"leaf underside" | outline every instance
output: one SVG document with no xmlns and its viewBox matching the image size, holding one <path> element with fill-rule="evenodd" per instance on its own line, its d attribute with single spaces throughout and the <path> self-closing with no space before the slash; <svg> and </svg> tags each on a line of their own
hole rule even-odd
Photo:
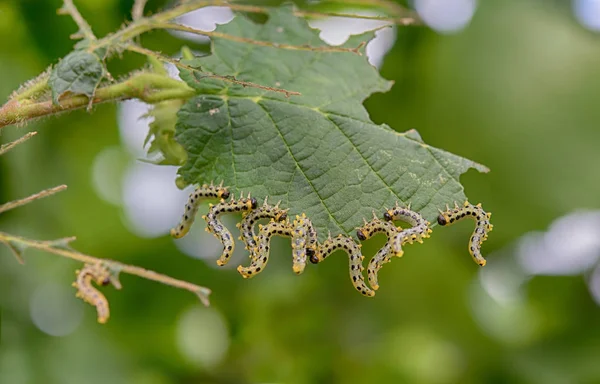
<svg viewBox="0 0 600 384">
<path fill-rule="evenodd" d="M 328 233 L 353 235 L 355 227 L 362 225 L 364 218 L 371 218 L 374 209 L 381 218 L 382 210 L 395 204 L 409 204 L 433 223 L 439 209 L 455 201 L 463 202 L 466 198 L 458 177 L 471 167 L 487 173 L 487 167 L 425 144 L 414 129 L 400 134 L 387 126 L 374 124 L 362 104 L 372 93 L 388 91 L 392 83 L 382 78 L 364 55 L 348 52 L 325 52 L 278 49 L 214 38 L 211 55 L 188 61 L 189 65 L 202 71 L 181 70 L 181 78 L 199 94 L 188 101 L 178 113 L 176 139 L 188 152 L 188 162 L 178 170 L 188 184 L 224 181 L 234 193 L 249 192 L 257 198 L 268 196 L 272 203 L 279 201 L 294 215 L 304 212 L 311 218 L 322 240 Z M 319 37 L 319 31 L 311 29 L 304 19 L 293 16 L 290 6 L 273 10 L 265 24 L 257 24 L 239 15 L 231 23 L 217 27 L 219 32 L 262 41 L 317 47 L 327 46 Z M 300 92 L 302 96 L 291 96 L 202 77 L 208 72 L 234 76 L 239 80 Z M 344 46 L 354 48 L 374 37 L 373 31 L 350 38 Z"/>
</svg>

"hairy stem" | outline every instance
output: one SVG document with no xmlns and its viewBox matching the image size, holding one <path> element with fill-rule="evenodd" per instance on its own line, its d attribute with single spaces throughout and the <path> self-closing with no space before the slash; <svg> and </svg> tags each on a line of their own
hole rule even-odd
<svg viewBox="0 0 600 384">
<path fill-rule="evenodd" d="M 154 103 L 167 100 L 178 99 L 187 99 L 195 95 L 194 90 L 181 81 L 176 80 L 167 76 L 144 72 L 140 72 L 121 82 L 100 88 L 96 92 L 90 104 L 97 104 L 109 101 L 116 101 L 136 98 L 149 103 Z M 61 99 L 59 105 L 55 104 L 50 100 L 46 101 L 34 102 L 27 100 L 12 100 L 0 108 L 0 129 L 8 125 L 25 122 L 36 118 L 67 111 L 87 107 L 90 102 L 89 97 L 82 95 L 71 95 Z"/>
<path fill-rule="evenodd" d="M 76 238 L 61 239 L 56 241 L 40 241 L 32 240 L 0 232 L 0 242 L 8 245 L 13 249 L 18 246 L 20 249 L 31 248 L 36 249 L 81 262 L 85 264 L 93 264 L 100 263 L 114 270 L 161 283 L 167 285 L 189 291 L 197 295 L 205 305 L 209 305 L 208 296 L 212 293 L 210 289 L 200 286 L 149 270 L 139 267 L 121 263 L 113 260 L 98 258 L 78 252 L 65 246 Z"/>
<path fill-rule="evenodd" d="M 135 0 L 132 10 L 132 18 L 135 22 L 136 21 L 140 19 L 143 18 L 144 10 L 147 0 Z"/>
<path fill-rule="evenodd" d="M 50 196 L 54 194 L 63 191 L 68 187 L 65 185 L 61 185 L 56 187 L 45 190 L 25 198 L 0 205 L 0 213 L 25 205 L 36 200 Z"/>
<path fill-rule="evenodd" d="M 74 5 L 73 0 L 63 0 L 63 7 L 57 12 L 60 14 L 66 14 L 70 15 L 75 22 L 79 28 L 79 33 L 81 33 L 81 37 L 85 38 L 91 41 L 97 40 L 90 26 L 87 22 L 82 16 Z M 71 37 L 79 37 L 77 34 Z"/>
<path fill-rule="evenodd" d="M 37 134 L 37 132 L 33 131 L 35 132 L 30 132 L 18 139 L 14 141 L 0 146 L 0 155 L 4 154 L 18 145 L 28 140 Z"/>
</svg>

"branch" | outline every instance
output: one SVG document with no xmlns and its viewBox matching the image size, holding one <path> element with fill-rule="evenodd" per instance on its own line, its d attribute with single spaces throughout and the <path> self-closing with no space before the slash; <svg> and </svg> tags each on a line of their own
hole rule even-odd
<svg viewBox="0 0 600 384">
<path fill-rule="evenodd" d="M 41 199 L 62 191 L 68 187 L 65 185 L 61 185 L 56 187 L 42 191 L 36 194 L 30 196 L 23 199 L 10 202 L 0 205 L 0 213 L 25 205 L 39 199 Z"/>
<path fill-rule="evenodd" d="M 132 18 L 135 22 L 136 21 L 140 19 L 143 18 L 144 10 L 147 0 L 135 0 L 132 10 Z"/>
<path fill-rule="evenodd" d="M 149 270 L 139 267 L 130 265 L 107 259 L 98 258 L 81 253 L 71 249 L 68 244 L 74 240 L 74 237 L 50 241 L 40 241 L 32 240 L 0 232 L 0 242 L 9 246 L 13 251 L 17 250 L 22 253 L 27 248 L 33 248 L 87 264 L 95 264 L 100 263 L 115 271 L 121 272 L 140 277 L 174 287 L 186 290 L 197 295 L 204 305 L 208 306 L 211 290 L 205 287 L 200 286 Z"/>
<path fill-rule="evenodd" d="M 71 38 L 83 37 L 91 41 L 97 40 L 90 26 L 87 22 L 82 16 L 74 4 L 72 0 L 63 0 L 63 7 L 58 10 L 58 13 L 64 15 L 70 15 L 75 22 L 78 26 L 80 30 L 81 36 L 77 34 L 72 35 Z"/>
<path fill-rule="evenodd" d="M 355 53 L 361 55 L 360 50 L 364 45 L 364 43 L 355 48 L 350 48 L 331 46 L 314 47 L 307 45 L 295 45 L 283 44 L 266 41 L 254 40 L 254 39 L 237 36 L 214 31 L 203 31 L 186 26 L 174 23 L 157 23 L 153 25 L 155 28 L 173 30 L 182 31 L 214 38 L 220 38 L 232 41 L 266 47 L 271 47 L 280 49 L 293 50 L 323 52 L 346 52 Z"/>
<path fill-rule="evenodd" d="M 15 147 L 16 146 L 26 141 L 37 134 L 38 133 L 34 131 L 28 133 L 20 138 L 14 141 L 0 146 L 0 155 L 4 154 Z"/>
<path fill-rule="evenodd" d="M 97 90 L 90 104 L 98 104 L 110 101 L 117 101 L 135 98 L 151 103 L 174 99 L 187 99 L 195 95 L 195 91 L 183 82 L 171 78 L 167 76 L 144 72 L 140 72 L 121 82 L 97 89 Z M 90 102 L 89 97 L 82 95 L 71 95 L 61 98 L 60 104 L 54 104 L 51 100 L 36 102 L 25 100 L 12 100 L 0 108 L 0 129 L 9 125 L 25 122 L 40 117 L 87 107 Z"/>
</svg>

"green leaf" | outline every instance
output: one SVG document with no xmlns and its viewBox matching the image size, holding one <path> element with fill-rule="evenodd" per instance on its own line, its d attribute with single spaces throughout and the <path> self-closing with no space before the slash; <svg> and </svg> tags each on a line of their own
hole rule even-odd
<svg viewBox="0 0 600 384">
<path fill-rule="evenodd" d="M 49 78 L 49 82 L 52 92 L 53 103 L 57 104 L 60 96 L 67 92 L 75 94 L 82 94 L 91 98 L 94 94 L 97 87 L 105 74 L 105 69 L 101 59 L 95 54 L 80 50 L 77 50 L 70 53 L 59 62 L 53 69 Z"/>
<path fill-rule="evenodd" d="M 214 38 L 212 55 L 187 62 L 195 68 L 267 86 L 301 92 L 301 96 L 286 97 L 282 94 L 206 78 L 201 71 L 182 70 L 180 77 L 199 93 L 179 110 L 176 137 L 188 153 L 188 161 L 178 172 L 187 183 L 219 182 L 223 180 L 235 192 L 250 192 L 257 197 L 269 196 L 270 201 L 282 200 L 282 204 L 293 214 L 305 213 L 313 220 L 321 239 L 329 232 L 349 234 L 376 210 L 379 214 L 397 201 L 401 204 L 412 203 L 412 207 L 433 222 L 438 208 L 466 198 L 458 177 L 470 168 L 488 172 L 484 166 L 425 144 L 415 130 L 400 134 L 387 126 L 374 124 L 362 104 L 367 97 L 376 92 L 386 92 L 391 86 L 391 82 L 384 80 L 366 58 L 355 53 L 289 50 L 240 43 Z M 239 15 L 231 23 L 218 27 L 218 32 L 271 42 L 317 47 L 326 46 L 304 20 L 293 16 L 290 8 L 285 7 L 272 12 L 266 24 L 260 26 Z M 355 48 L 373 38 L 373 32 L 350 38 L 345 47 Z"/>
<path fill-rule="evenodd" d="M 149 131 L 145 141 L 144 145 L 150 143 L 148 150 L 148 155 L 160 154 L 160 158 L 152 163 L 163 165 L 182 165 L 186 162 L 187 156 L 186 152 L 180 144 L 175 141 L 174 137 L 177 118 L 176 114 L 183 104 L 183 100 L 169 100 L 155 104 L 145 117 L 152 117 L 153 121 L 149 125 Z"/>
</svg>

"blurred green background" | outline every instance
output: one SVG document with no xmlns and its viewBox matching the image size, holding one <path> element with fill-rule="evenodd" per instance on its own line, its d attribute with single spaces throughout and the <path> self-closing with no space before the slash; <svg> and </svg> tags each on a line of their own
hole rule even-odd
<svg viewBox="0 0 600 384">
<path fill-rule="evenodd" d="M 175 244 L 165 232 L 178 218 L 184 196 L 175 192 L 172 169 L 139 165 L 143 152 L 131 144 L 143 136 L 143 122 L 136 121 L 136 104 L 98 106 L 92 115 L 79 111 L 20 127 L 3 128 L 0 142 L 7 142 L 35 129 L 40 135 L 0 158 L 0 202 L 16 199 L 55 185 L 68 184 L 68 191 L 0 216 L 0 230 L 37 239 L 49 239 L 77 235 L 77 250 L 152 269 L 212 288 L 212 306 L 204 309 L 192 294 L 130 276 L 122 276 L 123 290 L 104 289 L 112 307 L 108 325 L 96 324 L 95 309 L 76 299 L 72 283 L 77 263 L 34 251 L 26 254 L 26 266 L 19 265 L 5 248 L 0 248 L 0 303 L 1 309 L 0 384 L 41 383 L 58 384 L 311 383 L 600 383 L 600 176 L 600 128 L 600 36 L 588 27 L 600 18 L 598 0 L 479 0 L 471 22 L 449 33 L 422 27 L 400 27 L 390 35 L 396 39 L 381 68 L 383 77 L 396 81 L 391 93 L 373 95 L 366 104 L 375 122 L 386 123 L 400 131 L 416 128 L 427 143 L 485 164 L 492 170 L 487 176 L 471 171 L 462 178 L 469 198 L 493 213 L 494 230 L 483 247 L 489 265 L 479 270 L 466 251 L 472 222 L 436 229 L 425 245 L 408 248 L 405 256 L 384 267 L 380 276 L 381 290 L 370 300 L 354 291 L 348 277 L 347 260 L 342 254 L 295 277 L 287 257 L 273 257 L 268 270 L 252 280 L 243 280 L 233 268 L 217 269 L 214 262 L 220 246 L 212 237 L 203 237 L 199 221 L 194 235 L 200 242 Z M 68 18 L 56 15 L 59 0 L 0 0 L 0 99 L 69 52 L 73 43 L 67 37 L 77 29 Z M 128 18 L 132 0 L 78 0 L 77 4 L 99 37 L 115 30 Z M 146 46 L 172 54 L 183 43 L 165 32 L 155 32 L 142 38 Z M 127 55 L 108 64 L 114 77 L 143 64 L 143 58 Z M 373 254 L 383 239 L 376 239 L 364 248 L 367 255 Z M 282 255 L 289 254 L 289 245 L 282 239 L 275 241 Z M 475 1 L 452 0 L 454 11 Z M 186 42 L 197 50 L 208 50 L 207 44 Z M 150 1 L 149 10 L 160 9 L 164 1 Z M 128 125 L 142 127 L 130 138 Z M 190 256 L 200 246 L 209 254 Z"/>
</svg>

